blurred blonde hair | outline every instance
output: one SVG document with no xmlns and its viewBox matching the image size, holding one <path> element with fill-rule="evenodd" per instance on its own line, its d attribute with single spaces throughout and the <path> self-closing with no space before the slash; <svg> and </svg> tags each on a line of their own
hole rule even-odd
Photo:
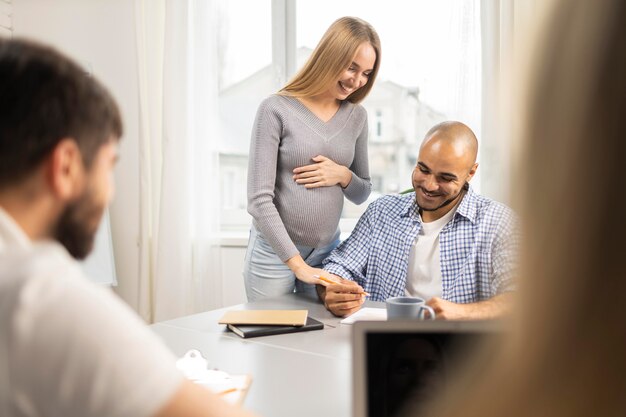
<svg viewBox="0 0 626 417">
<path fill-rule="evenodd" d="M 380 66 L 381 52 L 380 40 L 377 33 L 370 24 L 356 17 L 342 17 L 334 22 L 328 29 L 300 71 L 277 94 L 296 97 L 311 97 L 322 93 L 330 87 L 351 64 L 360 45 L 367 41 L 376 52 L 376 58 L 374 66 L 366 84 L 361 88 L 349 95 L 346 99 L 353 103 L 358 103 L 364 99 L 370 91 L 374 83 Z"/>
<path fill-rule="evenodd" d="M 623 194 L 626 150 L 625 110 L 626 106 L 626 3 L 622 0 L 562 0 L 555 8 L 547 26 L 530 77 L 526 125 L 521 133 L 526 146 L 522 161 L 524 179 L 521 183 L 522 204 L 521 209 L 525 237 L 517 315 L 511 336 L 498 357 L 476 362 L 474 371 L 461 380 L 452 395 L 436 406 L 431 415 L 474 417 L 508 416 L 626 416 L 626 262 L 626 198 Z"/>
</svg>

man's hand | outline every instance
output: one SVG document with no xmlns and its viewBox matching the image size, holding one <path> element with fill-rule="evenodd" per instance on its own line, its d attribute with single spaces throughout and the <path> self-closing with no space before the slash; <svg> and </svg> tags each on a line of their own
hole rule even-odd
<svg viewBox="0 0 626 417">
<path fill-rule="evenodd" d="M 458 320 L 467 319 L 467 310 L 466 305 L 450 302 L 437 297 L 433 297 L 432 299 L 428 300 L 426 304 L 431 307 L 435 311 L 436 319 L 445 320 Z"/>
<path fill-rule="evenodd" d="M 499 317 L 505 314 L 510 309 L 510 294 L 502 294 L 493 297 L 488 300 L 474 303 L 462 304 L 452 302 L 444 300 L 438 297 L 434 297 L 425 303 L 435 310 L 436 319 L 447 320 L 472 320 L 491 319 Z"/>
<path fill-rule="evenodd" d="M 317 291 L 327 309 L 336 316 L 343 317 L 350 315 L 360 309 L 365 300 L 364 289 L 353 281 L 342 279 L 335 275 L 331 275 L 333 280 L 340 281 L 336 284 L 329 285 L 324 288 Z"/>
</svg>

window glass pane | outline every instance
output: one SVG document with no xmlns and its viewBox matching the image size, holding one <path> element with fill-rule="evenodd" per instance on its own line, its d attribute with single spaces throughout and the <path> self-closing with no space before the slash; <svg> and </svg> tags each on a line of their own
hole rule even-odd
<svg viewBox="0 0 626 417">
<path fill-rule="evenodd" d="M 369 115 L 369 144 L 370 166 L 373 187 L 372 200 L 383 194 L 398 192 L 411 187 L 411 173 L 415 164 L 420 142 L 429 128 L 440 121 L 454 119 L 467 123 L 480 138 L 481 102 L 481 52 L 479 0 L 458 0 L 441 2 L 429 0 L 400 1 L 392 0 L 382 3 L 378 0 L 306 0 L 297 2 L 297 46 L 298 68 L 302 65 L 325 31 L 332 22 L 341 16 L 358 16 L 372 24 L 381 38 L 382 48 L 381 70 L 373 90 L 363 103 Z M 343 217 L 358 217 L 368 205 L 355 206 L 346 200 Z"/>
<path fill-rule="evenodd" d="M 219 4 L 220 17 L 218 21 L 219 27 L 220 71 L 220 89 L 224 90 L 247 79 L 258 71 L 269 66 L 272 60 L 271 47 L 271 0 L 221 0 Z"/>
<path fill-rule="evenodd" d="M 219 33 L 219 79 L 220 91 L 219 96 L 220 118 L 220 171 L 222 214 L 222 223 L 224 228 L 244 225 L 249 223 L 249 218 L 246 212 L 246 183 L 249 143 L 252 126 L 258 105 L 267 96 L 277 90 L 272 60 L 271 0 L 220 0 Z"/>
</svg>

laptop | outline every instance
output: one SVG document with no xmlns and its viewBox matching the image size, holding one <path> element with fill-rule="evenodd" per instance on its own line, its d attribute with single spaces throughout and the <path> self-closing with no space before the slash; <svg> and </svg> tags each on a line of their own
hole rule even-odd
<svg viewBox="0 0 626 417">
<path fill-rule="evenodd" d="M 353 327 L 353 417 L 396 417 L 411 409 L 411 416 L 419 416 L 420 405 L 427 403 L 446 387 L 454 372 L 479 344 L 488 338 L 500 334 L 503 327 L 501 322 L 453 321 L 433 321 L 403 320 L 397 321 L 356 322 Z"/>
</svg>

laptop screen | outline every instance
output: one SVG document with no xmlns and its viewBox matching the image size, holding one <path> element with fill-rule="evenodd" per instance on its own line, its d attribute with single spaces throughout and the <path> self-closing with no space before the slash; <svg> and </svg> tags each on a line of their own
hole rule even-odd
<svg viewBox="0 0 626 417">
<path fill-rule="evenodd" d="M 419 412 L 421 405 L 429 403 L 446 385 L 452 376 L 459 368 L 460 361 L 467 357 L 479 342 L 483 340 L 485 335 L 495 332 L 497 326 L 493 323 L 462 322 L 413 321 L 365 322 L 356 322 L 354 328 L 354 353 L 353 358 L 354 374 L 354 417 L 394 417 L 404 415 L 403 411 Z"/>
</svg>

